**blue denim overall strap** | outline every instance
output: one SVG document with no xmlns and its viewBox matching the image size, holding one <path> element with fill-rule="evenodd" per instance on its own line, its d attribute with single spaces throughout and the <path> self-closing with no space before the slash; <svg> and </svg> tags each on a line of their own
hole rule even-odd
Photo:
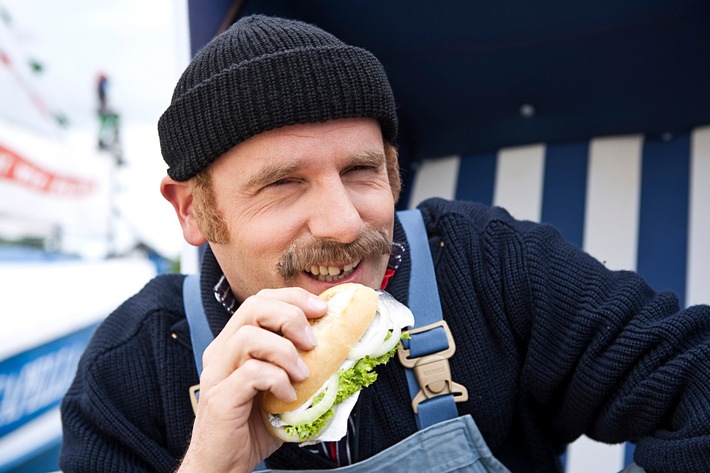
<svg viewBox="0 0 710 473">
<path fill-rule="evenodd" d="M 186 317 L 188 322 L 195 363 L 199 378 L 203 368 L 202 355 L 207 346 L 211 343 L 214 337 L 208 324 L 201 299 L 200 284 L 200 278 L 199 274 L 193 274 L 185 277 L 183 284 L 183 298 Z"/>
<path fill-rule="evenodd" d="M 413 359 L 447 351 L 449 347 L 449 341 L 454 339 L 447 337 L 447 331 L 441 323 L 443 318 L 435 272 L 428 239 L 421 212 L 417 209 L 396 212 L 406 234 L 409 249 L 411 265 L 409 283 L 408 304 L 414 315 L 416 328 L 424 331 L 415 333 L 410 331 L 411 340 L 403 342 L 404 348 L 409 350 L 409 354 Z M 422 429 L 443 421 L 457 417 L 458 413 L 453 394 L 442 394 L 417 403 L 416 417 L 418 428 Z M 415 399 L 425 386 L 420 386 L 413 369 L 405 366 L 405 372 L 411 399 Z"/>
<path fill-rule="evenodd" d="M 509 473 L 508 469 L 495 458 L 490 451 L 471 416 L 466 415 L 433 425 L 417 432 L 391 447 L 361 462 L 329 470 L 340 473 L 431 472 L 441 473 L 456 472 L 485 473 Z M 324 470 L 298 470 L 302 473 L 316 473 Z M 287 470 L 257 470 L 266 472 L 279 473 Z"/>
</svg>

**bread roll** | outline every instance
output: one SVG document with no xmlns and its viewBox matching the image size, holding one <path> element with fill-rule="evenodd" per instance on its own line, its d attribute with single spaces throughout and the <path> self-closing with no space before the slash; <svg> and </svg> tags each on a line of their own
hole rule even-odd
<svg viewBox="0 0 710 473">
<path fill-rule="evenodd" d="M 311 322 L 311 326 L 317 341 L 316 348 L 300 353 L 310 372 L 309 378 L 293 384 L 298 398 L 292 402 L 283 402 L 269 392 L 262 393 L 260 401 L 262 409 L 268 413 L 277 414 L 293 410 L 301 406 L 313 396 L 337 370 L 346 359 L 351 350 L 358 342 L 374 319 L 378 303 L 378 294 L 371 288 L 353 282 L 330 287 L 319 296 L 328 302 L 328 310 L 326 315 Z"/>
</svg>

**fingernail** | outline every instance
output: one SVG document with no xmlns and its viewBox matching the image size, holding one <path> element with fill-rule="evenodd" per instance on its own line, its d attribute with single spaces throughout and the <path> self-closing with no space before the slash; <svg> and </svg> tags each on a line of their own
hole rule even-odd
<svg viewBox="0 0 710 473">
<path fill-rule="evenodd" d="M 297 395 L 294 388 L 291 385 L 290 387 L 290 391 L 288 394 L 288 399 L 285 400 L 288 402 L 292 402 L 296 400 L 297 399 Z"/>
<path fill-rule="evenodd" d="M 308 377 L 309 373 L 309 369 L 308 367 L 303 360 L 299 357 L 297 361 L 297 368 L 298 370 L 302 376 L 304 378 Z"/>
<path fill-rule="evenodd" d="M 322 299 L 321 298 L 314 295 L 310 295 L 309 299 L 309 303 L 314 310 L 321 311 L 327 309 L 327 302 Z"/>
<path fill-rule="evenodd" d="M 314 347 L 317 343 L 317 341 L 313 332 L 310 326 L 308 325 L 304 328 L 304 333 L 306 341 L 310 346 Z"/>
</svg>

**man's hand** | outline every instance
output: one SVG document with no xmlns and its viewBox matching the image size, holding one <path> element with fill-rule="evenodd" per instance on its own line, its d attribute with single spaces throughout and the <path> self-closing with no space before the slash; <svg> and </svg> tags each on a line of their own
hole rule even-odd
<svg viewBox="0 0 710 473">
<path fill-rule="evenodd" d="M 311 350 L 316 344 L 307 319 L 324 316 L 327 308 L 325 301 L 299 288 L 266 289 L 246 299 L 221 332 L 207 348 L 203 356 L 204 367 L 200 382 L 200 397 L 191 442 L 180 468 L 179 472 L 249 472 L 282 444 L 269 434 L 262 422 L 255 397 L 259 391 L 269 391 L 278 398 L 288 402 L 297 399 L 292 383 L 307 378 L 308 369 L 296 350 Z"/>
</svg>

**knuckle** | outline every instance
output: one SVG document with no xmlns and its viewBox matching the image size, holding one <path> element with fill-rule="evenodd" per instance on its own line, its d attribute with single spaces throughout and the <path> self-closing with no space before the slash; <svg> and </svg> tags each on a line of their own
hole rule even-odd
<svg viewBox="0 0 710 473">
<path fill-rule="evenodd" d="M 241 304 L 238 310 L 242 312 L 246 311 L 250 311 L 259 306 L 259 299 L 263 297 L 258 295 L 253 295 L 246 298 Z"/>
<path fill-rule="evenodd" d="M 247 379 L 251 379 L 259 374 L 264 367 L 260 367 L 261 362 L 252 358 L 245 360 L 244 362 L 238 369 Z"/>
<path fill-rule="evenodd" d="M 204 365 L 208 364 L 211 359 L 213 358 L 215 350 L 216 350 L 215 345 L 214 343 L 210 343 L 205 349 L 202 355 L 203 366 Z"/>
</svg>

